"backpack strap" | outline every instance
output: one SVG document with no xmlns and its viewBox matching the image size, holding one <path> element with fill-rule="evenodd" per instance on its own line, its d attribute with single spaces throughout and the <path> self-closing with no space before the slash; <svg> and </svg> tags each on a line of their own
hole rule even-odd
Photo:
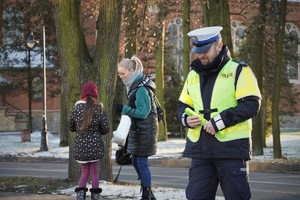
<svg viewBox="0 0 300 200">
<path fill-rule="evenodd" d="M 154 89 L 146 85 L 146 82 L 147 84 L 150 80 L 150 78 L 146 76 L 144 80 L 137 86 L 138 88 L 143 86 L 151 93 L 152 93 L 156 107 L 157 107 L 157 111 L 159 110 L 163 111 L 163 110 L 156 95 L 155 94 Z M 163 118 L 162 120 L 165 127 L 165 119 Z M 158 113 L 157 114 L 158 116 Z"/>
<path fill-rule="evenodd" d="M 235 83 L 234 81 L 235 89 L 236 89 L 238 79 L 243 67 L 249 66 L 245 63 L 246 62 L 236 60 L 232 60 L 234 61 L 239 63 L 239 64 L 236 70 Z"/>
<path fill-rule="evenodd" d="M 155 94 L 154 90 L 152 90 L 154 89 L 144 84 L 139 84 L 138 87 L 140 87 L 144 86 L 152 95 L 154 99 L 153 99 L 156 106 L 157 114 L 158 115 L 160 114 L 157 112 L 162 111 L 163 113 L 163 110 L 157 97 Z M 163 118 L 162 120 L 165 127 L 165 119 Z"/>
</svg>

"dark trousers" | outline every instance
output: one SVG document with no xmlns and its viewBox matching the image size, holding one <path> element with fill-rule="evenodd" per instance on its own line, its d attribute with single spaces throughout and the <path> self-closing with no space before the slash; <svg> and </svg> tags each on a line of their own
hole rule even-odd
<svg viewBox="0 0 300 200">
<path fill-rule="evenodd" d="M 250 188 L 248 180 L 248 168 L 246 162 L 242 159 L 192 159 L 191 166 L 189 170 L 189 181 L 188 185 L 186 189 L 186 196 L 188 200 L 215 200 L 216 193 L 219 182 L 226 200 L 249 200 L 251 196 Z"/>
</svg>

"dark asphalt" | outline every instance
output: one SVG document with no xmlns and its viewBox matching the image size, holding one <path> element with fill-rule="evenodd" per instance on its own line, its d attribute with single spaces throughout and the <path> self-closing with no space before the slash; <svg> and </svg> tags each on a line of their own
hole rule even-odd
<svg viewBox="0 0 300 200">
<path fill-rule="evenodd" d="M 260 160 L 250 161 L 249 165 L 250 171 L 269 172 L 275 172 L 295 174 L 300 174 L 300 160 L 264 160 L 258 161 Z M 0 192 L 0 200 L 37 200 L 41 199 L 46 200 L 65 200 L 76 199 L 75 196 L 64 195 L 52 194 L 54 195 L 48 194 L 34 194 L 14 193 Z M 9 156 L 0 157 L 0 162 L 59 162 L 64 162 L 62 163 L 68 162 L 68 159 L 46 158 L 19 157 Z M 153 166 L 181 167 L 189 167 L 190 161 L 187 159 L 182 159 L 166 158 L 164 159 L 150 159 L 150 165 Z M 102 197 L 102 200 L 110 200 L 110 198 Z"/>
</svg>

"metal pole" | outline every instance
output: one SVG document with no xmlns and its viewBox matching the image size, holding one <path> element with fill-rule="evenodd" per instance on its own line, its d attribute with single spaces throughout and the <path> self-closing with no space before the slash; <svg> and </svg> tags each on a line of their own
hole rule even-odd
<svg viewBox="0 0 300 200">
<path fill-rule="evenodd" d="M 43 118 L 42 125 L 41 138 L 41 142 L 40 151 L 48 151 L 48 137 L 47 128 L 46 111 L 46 74 L 46 60 L 45 43 L 45 26 L 42 27 L 43 37 Z"/>
<path fill-rule="evenodd" d="M 32 84 L 31 67 L 31 50 L 29 46 L 28 51 L 28 109 L 29 121 L 28 128 L 30 132 L 31 134 L 32 132 L 32 105 L 31 107 L 32 103 Z"/>
</svg>

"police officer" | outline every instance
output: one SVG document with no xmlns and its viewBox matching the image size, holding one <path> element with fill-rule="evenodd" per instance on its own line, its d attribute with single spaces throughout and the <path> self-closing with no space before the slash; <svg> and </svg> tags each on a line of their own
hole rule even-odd
<svg viewBox="0 0 300 200">
<path fill-rule="evenodd" d="M 192 39 L 194 47 L 191 52 L 196 55 L 196 59 L 192 61 L 190 66 L 191 70 L 188 75 L 179 98 L 178 112 L 178 116 L 182 125 L 188 128 L 187 139 L 183 156 L 191 158 L 191 166 L 189 170 L 189 181 L 186 190 L 186 197 L 190 200 L 214 200 L 219 182 L 226 200 L 245 200 L 251 198 L 251 194 L 248 179 L 248 167 L 247 162 L 250 158 L 250 140 L 252 127 L 251 118 L 257 115 L 260 107 L 261 96 L 255 75 L 251 69 L 247 64 L 232 59 L 227 48 L 222 42 L 220 32 L 223 28 L 218 26 L 197 29 L 188 33 L 188 36 Z M 186 111 L 188 107 L 197 113 L 193 114 Z M 206 119 L 200 119 L 199 115 Z"/>
</svg>

